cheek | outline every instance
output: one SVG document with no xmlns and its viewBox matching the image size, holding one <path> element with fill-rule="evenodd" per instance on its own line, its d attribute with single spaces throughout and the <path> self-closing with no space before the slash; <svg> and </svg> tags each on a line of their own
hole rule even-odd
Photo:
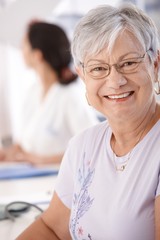
<svg viewBox="0 0 160 240">
<path fill-rule="evenodd" d="M 24 54 L 24 60 L 27 66 L 31 67 L 33 62 L 33 58 L 30 52 L 28 51 L 27 50 Z"/>
<path fill-rule="evenodd" d="M 137 77 L 135 77 L 137 85 L 139 85 L 139 87 L 149 88 L 147 87 L 152 86 L 153 86 L 154 80 L 155 78 L 153 69 L 152 69 L 149 65 L 147 69 L 147 67 L 142 68 L 138 75 L 138 80 Z"/>
<path fill-rule="evenodd" d="M 22 51 L 23 54 L 23 57 L 26 62 L 28 61 L 29 56 L 28 49 L 24 48 L 26 49 L 23 49 L 23 53 Z"/>
<path fill-rule="evenodd" d="M 86 90 L 89 96 L 90 94 L 91 98 L 93 95 L 94 97 L 99 95 L 100 90 L 102 86 L 102 85 L 99 81 L 93 80 L 88 80 L 90 81 L 86 81 Z"/>
<path fill-rule="evenodd" d="M 144 82 L 145 87 L 147 88 L 149 92 L 153 91 L 154 87 L 155 77 L 153 72 L 151 73 L 146 71 L 146 76 Z"/>
<path fill-rule="evenodd" d="M 146 103 L 151 100 L 152 95 L 153 97 L 154 89 L 154 75 L 153 71 L 148 70 L 150 69 L 145 69 L 144 71 L 140 71 L 142 72 L 137 76 L 139 76 L 137 80 L 138 80 L 138 83 L 137 84 L 139 89 L 138 94 L 138 98 L 142 101 Z"/>
</svg>

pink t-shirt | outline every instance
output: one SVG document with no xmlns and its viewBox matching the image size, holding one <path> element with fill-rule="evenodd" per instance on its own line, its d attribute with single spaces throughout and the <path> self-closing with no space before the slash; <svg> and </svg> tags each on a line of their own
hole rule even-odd
<svg viewBox="0 0 160 240">
<path fill-rule="evenodd" d="M 64 204 L 71 209 L 70 228 L 72 239 L 77 240 L 154 240 L 154 203 L 156 196 L 160 195 L 160 122 L 159 120 L 148 133 L 134 148 L 131 153 L 129 161 L 124 171 L 116 171 L 113 159 L 113 153 L 110 144 L 110 140 L 112 132 L 106 121 L 90 128 L 71 140 L 63 160 L 57 181 L 55 190 Z"/>
</svg>

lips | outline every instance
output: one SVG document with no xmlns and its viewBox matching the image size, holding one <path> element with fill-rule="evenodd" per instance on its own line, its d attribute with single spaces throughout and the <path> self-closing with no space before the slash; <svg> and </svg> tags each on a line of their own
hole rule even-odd
<svg viewBox="0 0 160 240">
<path fill-rule="evenodd" d="M 127 98 L 127 97 L 132 95 L 134 92 L 132 91 L 128 92 L 127 92 L 119 94 L 115 94 L 104 96 L 105 97 L 112 100 L 113 99 L 123 99 Z"/>
</svg>

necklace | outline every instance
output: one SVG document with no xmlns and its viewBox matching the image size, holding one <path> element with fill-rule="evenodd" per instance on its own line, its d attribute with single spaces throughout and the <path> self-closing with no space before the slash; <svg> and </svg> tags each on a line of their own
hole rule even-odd
<svg viewBox="0 0 160 240">
<path fill-rule="evenodd" d="M 141 141 L 143 134 L 145 131 L 147 127 L 149 121 L 150 123 L 152 119 L 154 115 L 154 113 L 147 122 L 144 127 L 138 139 L 129 153 L 128 152 L 127 158 L 124 162 L 123 160 L 123 163 L 118 163 L 117 165 L 116 160 L 116 158 L 115 160 L 116 155 L 114 151 L 116 141 L 115 140 L 113 144 L 112 144 L 113 160 L 113 161 L 115 168 L 116 171 L 124 171 L 126 168 L 129 161 L 131 157 L 131 154 L 135 146 Z"/>
<path fill-rule="evenodd" d="M 131 154 L 132 150 L 128 153 L 127 158 L 124 162 L 123 160 L 123 163 L 117 163 L 115 159 L 115 155 L 113 151 L 113 159 L 116 171 L 124 171 L 129 161 Z"/>
<path fill-rule="evenodd" d="M 133 149 L 128 153 L 127 158 L 124 162 L 123 160 L 123 163 L 118 163 L 118 165 L 116 161 L 115 157 L 116 159 L 116 154 L 114 153 L 115 141 L 114 144 L 112 146 L 113 152 L 112 150 L 113 154 L 113 160 L 116 172 L 117 171 L 124 171 L 130 159 L 131 155 Z M 139 143 L 140 139 L 139 139 L 134 146 Z"/>
</svg>

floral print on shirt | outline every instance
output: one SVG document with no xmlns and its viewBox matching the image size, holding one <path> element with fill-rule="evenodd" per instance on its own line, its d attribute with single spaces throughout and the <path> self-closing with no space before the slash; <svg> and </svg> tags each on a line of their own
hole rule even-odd
<svg viewBox="0 0 160 240">
<path fill-rule="evenodd" d="M 78 191 L 74 194 L 73 203 L 73 207 L 72 218 L 70 224 L 70 230 L 74 238 L 72 239 L 76 240 L 80 239 L 85 240 L 92 240 L 91 234 L 87 233 L 87 239 L 84 239 L 84 231 L 82 226 L 79 226 L 79 219 L 88 211 L 92 204 L 94 200 L 89 194 L 88 189 L 91 184 L 93 180 L 95 170 L 90 168 L 90 162 L 85 163 L 84 158 L 85 160 L 85 154 L 84 156 L 82 165 L 83 166 L 79 168 L 78 173 L 78 185 L 79 183 Z"/>
</svg>

